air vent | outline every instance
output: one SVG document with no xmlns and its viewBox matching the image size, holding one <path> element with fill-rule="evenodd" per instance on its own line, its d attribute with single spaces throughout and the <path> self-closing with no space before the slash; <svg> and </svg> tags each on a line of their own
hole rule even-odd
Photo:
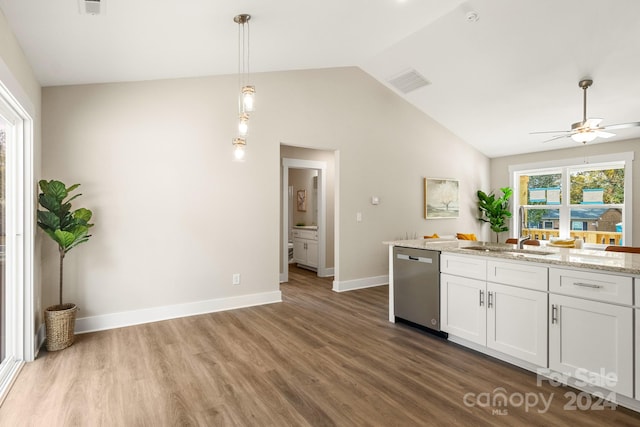
<svg viewBox="0 0 640 427">
<path fill-rule="evenodd" d="M 99 15 L 105 12 L 104 8 L 105 4 L 105 0 L 78 0 L 80 14 Z"/>
<path fill-rule="evenodd" d="M 405 94 L 413 91 L 430 84 L 430 82 L 426 79 L 414 69 L 410 69 L 392 78 L 388 81 L 393 87 Z"/>
</svg>

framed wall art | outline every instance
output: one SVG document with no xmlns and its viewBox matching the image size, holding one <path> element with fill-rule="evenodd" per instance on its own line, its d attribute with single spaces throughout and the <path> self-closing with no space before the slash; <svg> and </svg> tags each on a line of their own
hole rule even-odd
<svg viewBox="0 0 640 427">
<path fill-rule="evenodd" d="M 426 219 L 436 219 L 457 218 L 459 215 L 459 181 L 454 179 L 428 178 L 424 178 L 424 214 Z"/>
<path fill-rule="evenodd" d="M 307 191 L 305 190 L 298 190 L 297 192 L 297 196 L 296 200 L 297 204 L 297 210 L 301 212 L 306 212 L 306 195 Z"/>
</svg>

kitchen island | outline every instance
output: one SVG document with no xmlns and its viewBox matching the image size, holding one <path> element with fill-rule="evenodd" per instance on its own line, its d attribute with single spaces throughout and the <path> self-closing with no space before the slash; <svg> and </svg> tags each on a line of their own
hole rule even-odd
<svg viewBox="0 0 640 427">
<path fill-rule="evenodd" d="M 467 241 L 406 240 L 389 242 L 389 321 L 394 322 L 393 248 L 397 246 L 440 252 L 440 326 L 449 336 L 449 340 L 537 373 L 539 378 L 549 378 L 628 407 L 640 412 L 640 254 L 548 247 L 519 248 L 515 245 Z"/>
</svg>

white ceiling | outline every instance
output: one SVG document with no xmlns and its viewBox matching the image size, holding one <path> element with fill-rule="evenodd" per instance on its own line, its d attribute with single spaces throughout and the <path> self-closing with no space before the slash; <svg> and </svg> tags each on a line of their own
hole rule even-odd
<svg viewBox="0 0 640 427">
<path fill-rule="evenodd" d="M 544 144 L 545 135 L 529 135 L 532 130 L 566 130 L 582 117 L 582 92 L 577 81 L 588 76 L 595 81 L 589 92 L 588 116 L 604 118 L 603 125 L 640 121 L 640 0 L 339 0 L 276 0 L 271 2 L 251 0 L 102 0 L 106 12 L 100 16 L 80 15 L 78 0 L 0 0 L 0 6 L 43 86 L 158 79 L 235 73 L 237 69 L 237 27 L 232 18 L 239 13 L 251 13 L 251 72 L 350 66 L 358 66 L 386 85 L 391 77 L 413 68 L 432 83 L 403 97 L 489 157 L 576 146 L 569 138 Z M 640 137 L 640 127 L 616 131 L 615 140 Z M 478 12 L 479 21 L 471 23 L 464 18 L 469 11 Z"/>
</svg>

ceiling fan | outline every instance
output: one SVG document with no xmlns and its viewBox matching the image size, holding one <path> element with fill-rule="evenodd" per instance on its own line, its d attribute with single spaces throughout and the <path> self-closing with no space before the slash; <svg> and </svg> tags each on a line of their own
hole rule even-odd
<svg viewBox="0 0 640 427">
<path fill-rule="evenodd" d="M 571 130 L 561 131 L 553 131 L 531 132 L 531 134 L 556 133 L 562 133 L 542 142 L 548 142 L 567 137 L 569 137 L 575 141 L 585 143 L 593 141 L 596 137 L 605 138 L 609 138 L 616 135 L 608 131 L 613 130 L 640 126 L 640 122 L 634 122 L 612 125 L 603 127 L 599 126 L 603 119 L 599 118 L 591 118 L 587 119 L 587 90 L 594 82 L 589 79 L 585 79 L 578 82 L 579 87 L 583 89 L 583 116 L 582 121 L 571 124 Z"/>
</svg>

